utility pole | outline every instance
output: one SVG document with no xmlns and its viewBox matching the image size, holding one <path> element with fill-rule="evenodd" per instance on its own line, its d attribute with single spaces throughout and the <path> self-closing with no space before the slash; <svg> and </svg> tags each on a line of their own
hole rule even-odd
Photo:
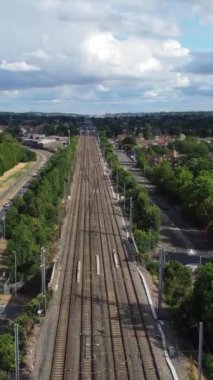
<svg viewBox="0 0 213 380">
<path fill-rule="evenodd" d="M 15 260 L 14 268 L 15 286 L 15 298 L 17 295 L 17 255 L 16 251 L 13 251 Z"/>
<path fill-rule="evenodd" d="M 159 279 L 158 296 L 158 313 L 160 313 L 162 306 L 162 299 L 163 287 L 163 283 L 164 265 L 164 253 L 162 248 L 160 248 L 159 263 Z"/>
<path fill-rule="evenodd" d="M 15 342 L 15 348 L 14 346 L 15 350 L 15 380 L 19 380 L 19 364 L 20 366 L 19 359 L 19 333 L 18 328 L 19 328 L 18 324 L 14 324 L 14 328 Z"/>
<path fill-rule="evenodd" d="M 64 179 L 64 199 L 66 195 L 66 181 Z"/>
<path fill-rule="evenodd" d="M 3 227 L 3 240 L 5 240 L 5 216 L 4 212 L 2 217 Z"/>
<path fill-rule="evenodd" d="M 198 359 L 198 380 L 201 380 L 202 372 L 202 364 L 203 348 L 203 322 L 200 322 L 199 325 L 199 342 Z"/>
<path fill-rule="evenodd" d="M 43 300 L 44 316 L 46 312 L 46 272 L 45 255 L 45 248 L 43 247 L 41 247 L 40 255 L 41 265 L 40 263 L 41 273 L 41 289 Z"/>
<path fill-rule="evenodd" d="M 70 129 L 68 129 L 68 145 L 70 145 Z"/>
<path fill-rule="evenodd" d="M 126 182 L 124 182 L 124 214 L 126 210 Z"/>
<path fill-rule="evenodd" d="M 59 236 L 59 240 L 61 236 L 61 225 L 60 227 L 61 216 L 60 203 L 60 199 L 58 196 L 58 224 Z"/>
<path fill-rule="evenodd" d="M 119 200 L 118 186 L 119 178 L 118 174 L 118 170 L 116 170 L 116 187 L 117 199 Z"/>
<path fill-rule="evenodd" d="M 130 214 L 129 218 L 130 222 L 129 229 L 130 238 L 132 237 L 133 223 L 133 204 L 132 197 L 130 197 Z"/>
<path fill-rule="evenodd" d="M 65 214 L 66 216 L 67 208 L 67 189 L 66 182 L 64 179 L 64 192 L 63 190 L 64 194 L 64 208 Z"/>
</svg>

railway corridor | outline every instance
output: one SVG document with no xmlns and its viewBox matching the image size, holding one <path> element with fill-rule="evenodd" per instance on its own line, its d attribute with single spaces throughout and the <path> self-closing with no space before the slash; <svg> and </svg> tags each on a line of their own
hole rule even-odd
<svg viewBox="0 0 213 380">
<path fill-rule="evenodd" d="M 104 173 L 103 162 L 95 136 L 81 136 L 79 145 L 76 168 L 73 181 L 72 200 L 72 206 L 70 210 L 70 234 L 67 238 L 69 245 L 66 265 L 64 272 L 63 286 L 51 373 L 51 380 L 73 379 L 108 379 L 112 380 L 141 379 L 153 380 L 157 379 L 170 380 L 171 376 L 167 367 L 153 321 L 148 311 L 147 302 L 143 288 L 133 263 L 129 259 L 128 246 L 124 231 L 120 228 L 120 217 L 113 203 L 109 180 Z"/>
</svg>

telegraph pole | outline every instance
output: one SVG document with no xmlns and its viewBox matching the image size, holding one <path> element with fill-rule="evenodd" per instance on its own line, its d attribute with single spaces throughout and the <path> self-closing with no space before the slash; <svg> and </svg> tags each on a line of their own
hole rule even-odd
<svg viewBox="0 0 213 380">
<path fill-rule="evenodd" d="M 70 145 L 70 129 L 68 129 L 68 145 Z"/>
<path fill-rule="evenodd" d="M 129 230 L 130 238 L 132 237 L 133 223 L 133 204 L 132 197 L 130 197 L 130 214 L 129 218 L 130 222 Z"/>
<path fill-rule="evenodd" d="M 163 287 L 163 283 L 164 265 L 164 253 L 162 248 L 160 248 L 159 263 L 159 279 L 158 296 L 158 313 L 160 313 L 162 306 L 162 299 Z"/>
<path fill-rule="evenodd" d="M 61 218 L 61 214 L 60 210 L 61 212 L 60 207 L 60 199 L 58 196 L 58 224 L 59 236 L 59 240 L 61 236 L 61 228 L 60 223 Z"/>
<path fill-rule="evenodd" d="M 64 182 L 64 208 L 65 214 L 66 216 L 67 208 L 67 185 L 65 179 Z"/>
<path fill-rule="evenodd" d="M 202 364 L 203 348 L 203 322 L 200 322 L 199 325 L 199 342 L 198 359 L 198 380 L 201 380 L 202 372 Z"/>
<path fill-rule="evenodd" d="M 41 289 L 43 300 L 44 316 L 46 312 L 46 272 L 45 255 L 45 248 L 43 247 L 41 247 L 40 255 L 41 265 L 40 264 L 41 272 Z"/>
<path fill-rule="evenodd" d="M 117 198 L 119 201 L 118 187 L 118 183 L 119 179 L 118 174 L 118 170 L 116 170 L 116 188 Z"/>
<path fill-rule="evenodd" d="M 13 251 L 15 260 L 14 268 L 15 280 L 15 298 L 17 295 L 17 255 L 16 251 Z"/>
<path fill-rule="evenodd" d="M 126 206 L 126 182 L 124 182 L 124 212 L 125 214 Z"/>
<path fill-rule="evenodd" d="M 5 215 L 4 213 L 2 217 L 3 227 L 3 240 L 5 240 Z"/>
<path fill-rule="evenodd" d="M 14 346 L 15 350 L 15 380 L 19 380 L 19 365 L 20 367 L 19 358 L 19 335 L 18 326 L 19 328 L 18 324 L 14 324 L 14 328 L 15 342 L 15 348 Z"/>
</svg>

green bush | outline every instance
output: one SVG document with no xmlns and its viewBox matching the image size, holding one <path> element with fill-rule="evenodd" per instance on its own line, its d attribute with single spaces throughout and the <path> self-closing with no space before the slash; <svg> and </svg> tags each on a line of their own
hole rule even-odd
<svg viewBox="0 0 213 380">
<path fill-rule="evenodd" d="M 205 372 L 208 380 L 213 379 L 213 355 L 211 354 L 205 354 L 203 358 L 203 361 Z"/>
<path fill-rule="evenodd" d="M 164 272 L 164 295 L 166 303 L 174 310 L 179 309 L 192 290 L 192 277 L 190 269 L 185 266 L 179 262 L 175 261 L 171 261 L 166 264 Z"/>
<path fill-rule="evenodd" d="M 157 244 L 159 238 L 159 234 L 152 230 L 146 231 L 140 229 L 136 229 L 135 231 L 134 229 L 134 235 L 137 246 L 140 252 L 144 253 L 149 252 L 155 248 Z"/>
<path fill-rule="evenodd" d="M 0 335 L 0 361 L 1 369 L 7 371 L 9 371 L 14 370 L 15 366 L 14 349 L 14 340 L 13 336 L 9 333 L 5 333 Z"/>
<path fill-rule="evenodd" d="M 156 276 L 157 275 L 158 275 L 159 268 L 159 264 L 157 260 L 149 259 L 146 264 L 146 268 L 151 274 Z"/>
<path fill-rule="evenodd" d="M 12 379 L 11 374 L 8 373 L 8 372 L 1 370 L 0 371 L 0 380 L 11 380 Z"/>
</svg>

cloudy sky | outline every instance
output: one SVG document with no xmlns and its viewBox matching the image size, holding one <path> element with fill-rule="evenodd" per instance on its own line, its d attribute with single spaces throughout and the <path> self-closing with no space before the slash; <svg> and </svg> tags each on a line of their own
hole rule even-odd
<svg viewBox="0 0 213 380">
<path fill-rule="evenodd" d="M 92 0 L 0 0 L 0 111 L 37 111 L 82 113 L 129 112 L 199 110 L 213 110 L 213 0 Z"/>
</svg>

